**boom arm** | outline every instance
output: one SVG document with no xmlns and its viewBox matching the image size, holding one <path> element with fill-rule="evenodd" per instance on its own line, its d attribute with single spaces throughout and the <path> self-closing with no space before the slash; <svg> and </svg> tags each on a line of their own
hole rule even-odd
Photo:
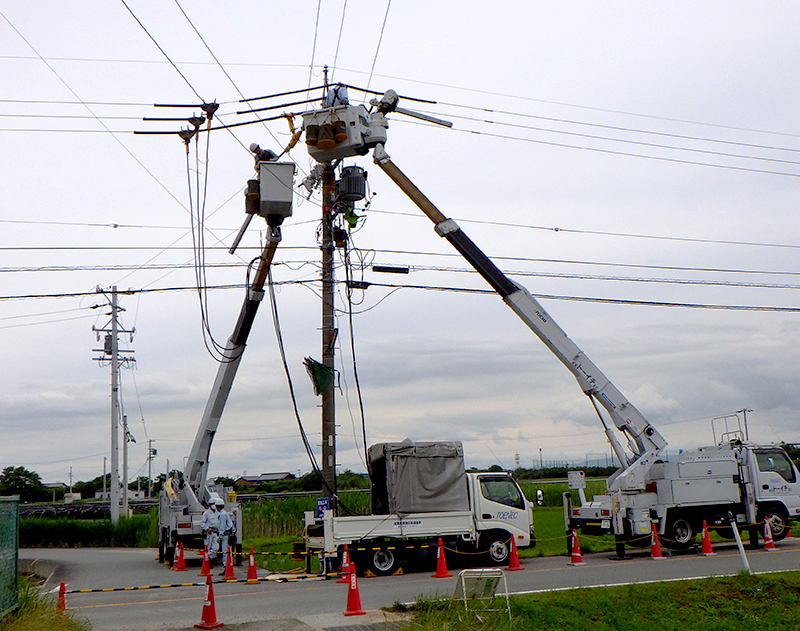
<svg viewBox="0 0 800 631">
<path fill-rule="evenodd" d="M 506 303 L 574 375 L 584 393 L 598 402 L 606 409 L 617 428 L 628 437 L 628 445 L 634 455 L 633 461 L 629 461 L 611 432 L 606 433 L 623 467 L 609 484 L 609 490 L 643 490 L 645 475 L 667 443 L 657 431 L 553 320 L 538 301 L 525 289 L 507 277 L 469 238 L 452 219 L 445 217 L 436 207 L 394 164 L 381 144 L 374 148 L 374 161 L 386 174 L 433 222 L 437 233 L 448 240 L 467 261 L 492 287 Z"/>
<path fill-rule="evenodd" d="M 260 303 L 264 296 L 263 290 L 281 234 L 279 227 L 270 227 L 269 234 L 254 276 L 250 284 L 233 332 L 227 343 L 224 353 L 225 359 L 220 363 L 214 383 L 184 471 L 184 481 L 194 492 L 195 496 L 199 496 L 207 475 L 208 461 L 212 443 L 245 348 L 250 331 Z"/>
</svg>

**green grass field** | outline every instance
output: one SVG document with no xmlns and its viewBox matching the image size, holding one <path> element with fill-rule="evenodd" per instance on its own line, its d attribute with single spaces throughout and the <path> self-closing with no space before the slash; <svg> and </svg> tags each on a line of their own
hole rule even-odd
<svg viewBox="0 0 800 631">
<path fill-rule="evenodd" d="M 797 615 L 800 604 L 800 572 L 753 576 L 743 573 L 732 577 L 590 589 L 511 597 L 511 621 L 505 612 L 490 612 L 477 610 L 467 612 L 460 601 L 420 601 L 414 608 L 415 618 L 410 628 L 422 631 L 550 631 L 584 630 L 599 631 L 640 631 L 650 629 L 661 631 L 683 631 L 699 629 L 706 631 L 744 631 L 800 628 Z"/>
</svg>

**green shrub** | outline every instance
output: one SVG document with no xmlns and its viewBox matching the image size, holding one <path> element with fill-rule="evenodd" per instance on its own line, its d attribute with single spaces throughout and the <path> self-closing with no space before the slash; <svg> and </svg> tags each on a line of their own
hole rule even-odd
<svg viewBox="0 0 800 631">
<path fill-rule="evenodd" d="M 115 527 L 110 520 L 79 520 L 64 518 L 20 518 L 20 547 L 155 547 L 157 543 L 157 515 L 154 509 L 147 515 L 136 515 L 132 517 L 121 517 L 118 523 Z"/>
</svg>

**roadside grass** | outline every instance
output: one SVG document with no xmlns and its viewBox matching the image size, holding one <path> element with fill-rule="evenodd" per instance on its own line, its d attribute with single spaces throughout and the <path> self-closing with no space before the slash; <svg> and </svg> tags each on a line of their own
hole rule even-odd
<svg viewBox="0 0 800 631">
<path fill-rule="evenodd" d="M 28 517 L 20 519 L 19 533 L 20 547 L 157 547 L 157 509 L 153 509 L 146 515 L 137 515 L 130 517 L 120 517 L 118 524 L 114 525 L 110 519 L 94 520 L 83 520 L 63 518 Z"/>
<path fill-rule="evenodd" d="M 751 631 L 755 629 L 798 629 L 797 613 L 800 602 L 800 572 L 752 576 L 744 573 L 731 577 L 577 590 L 511 597 L 512 620 L 504 612 L 465 611 L 462 601 L 422 599 L 409 609 L 416 615 L 410 628 L 422 631 L 562 631 L 568 629 L 590 629 L 594 631 L 638 631 L 655 627 L 662 631 L 684 631 L 688 629 L 702 629 L 706 631 Z M 408 609 L 397 605 L 398 610 Z"/>
<path fill-rule="evenodd" d="M 62 614 L 56 611 L 56 600 L 52 596 L 41 594 L 31 580 L 21 575 L 18 579 L 19 601 L 19 607 L 5 617 L 0 620 L 0 628 L 4 631 L 88 631 L 91 627 L 87 622 L 75 619 L 69 611 Z"/>
<path fill-rule="evenodd" d="M 294 541 L 302 541 L 301 537 L 288 535 L 279 537 L 260 537 L 244 539 L 242 551 L 247 554 L 252 546 L 254 553 L 256 567 L 269 571 L 285 573 L 302 572 L 305 567 L 305 557 L 294 557 L 292 553 Z M 319 568 L 319 563 L 315 554 L 311 559 L 311 569 L 315 574 Z"/>
</svg>

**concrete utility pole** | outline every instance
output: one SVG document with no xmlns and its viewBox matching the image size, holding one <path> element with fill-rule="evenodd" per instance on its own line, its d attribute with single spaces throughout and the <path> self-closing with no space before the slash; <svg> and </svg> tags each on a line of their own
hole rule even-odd
<svg viewBox="0 0 800 631">
<path fill-rule="evenodd" d="M 125 310 L 118 306 L 117 289 L 115 285 L 111 290 L 111 297 L 108 303 L 111 309 L 109 322 L 110 328 L 93 328 L 98 337 L 101 332 L 106 333 L 103 349 L 93 349 L 97 352 L 102 352 L 103 356 L 94 359 L 98 361 L 104 361 L 110 358 L 111 364 L 111 472 L 110 495 L 110 511 L 112 523 L 116 524 L 119 520 L 120 510 L 119 446 L 119 426 L 120 422 L 119 403 L 119 381 L 120 351 L 118 345 L 118 336 L 120 332 L 129 333 L 132 341 L 134 330 L 128 331 L 119 327 L 118 312 Z M 133 361 L 133 358 L 125 356 L 123 362 Z M 106 294 L 99 286 L 96 292 Z M 124 438 L 127 440 L 127 430 Z M 125 498 L 127 502 L 127 492 Z"/>
<path fill-rule="evenodd" d="M 112 289 L 111 337 L 110 341 L 111 361 L 111 467 L 112 471 L 110 489 L 110 511 L 112 523 L 118 523 L 120 514 L 119 499 L 119 440 L 118 436 L 119 418 L 118 395 L 119 385 L 118 381 L 119 373 L 118 350 L 118 326 L 117 311 L 118 307 L 116 285 Z"/>
<path fill-rule="evenodd" d="M 322 175 L 322 231 L 321 235 L 322 265 L 322 362 L 332 377 L 334 374 L 334 351 L 338 330 L 335 326 L 334 313 L 334 288 L 333 265 L 334 254 L 333 231 L 333 205 L 332 201 L 335 183 L 335 176 L 331 163 L 326 163 Z M 323 497 L 334 498 L 336 491 L 336 439 L 335 416 L 335 380 L 331 378 L 330 382 L 322 393 L 322 457 Z"/>
<path fill-rule="evenodd" d="M 152 463 L 153 459 L 157 454 L 157 450 L 152 447 L 153 439 L 148 439 L 148 487 L 147 498 L 150 499 L 152 495 Z"/>
</svg>

